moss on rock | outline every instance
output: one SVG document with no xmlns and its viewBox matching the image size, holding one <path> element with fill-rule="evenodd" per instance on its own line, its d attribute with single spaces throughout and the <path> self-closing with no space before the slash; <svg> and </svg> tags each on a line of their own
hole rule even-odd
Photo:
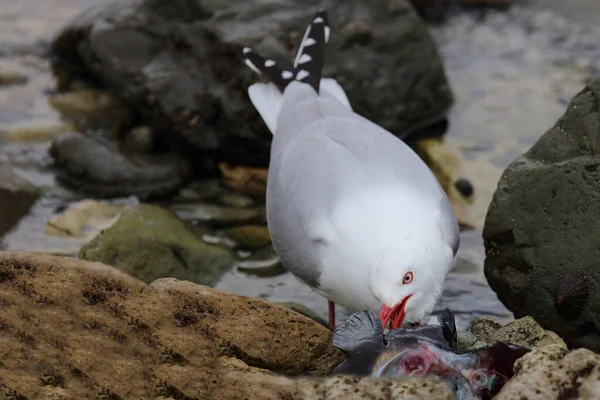
<svg viewBox="0 0 600 400">
<path fill-rule="evenodd" d="M 142 204 L 125 210 L 119 220 L 112 226 L 98 235 L 80 249 L 79 257 L 86 260 L 97 261 L 118 267 L 120 270 L 148 283 L 163 277 L 171 277 L 211 286 L 226 271 L 234 264 L 233 256 L 226 250 L 204 242 L 190 231 L 172 212 L 153 205 Z"/>
</svg>

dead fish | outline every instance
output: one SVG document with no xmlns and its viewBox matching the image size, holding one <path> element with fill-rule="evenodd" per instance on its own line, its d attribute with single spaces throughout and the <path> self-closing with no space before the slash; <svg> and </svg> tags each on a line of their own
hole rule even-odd
<svg viewBox="0 0 600 400">
<path fill-rule="evenodd" d="M 490 399 L 499 392 L 506 381 L 513 376 L 513 363 L 530 350 L 523 347 L 496 342 L 479 349 L 461 352 L 457 350 L 457 334 L 454 316 L 448 309 L 438 318 L 440 325 L 427 325 L 413 328 L 399 329 L 383 334 L 383 328 L 377 315 L 371 311 L 355 313 L 335 330 L 332 341 L 334 346 L 345 352 L 348 358 L 331 372 L 335 375 L 350 375 L 384 377 L 423 376 L 432 376 L 442 379 L 455 391 L 457 400 L 479 400 Z"/>
</svg>

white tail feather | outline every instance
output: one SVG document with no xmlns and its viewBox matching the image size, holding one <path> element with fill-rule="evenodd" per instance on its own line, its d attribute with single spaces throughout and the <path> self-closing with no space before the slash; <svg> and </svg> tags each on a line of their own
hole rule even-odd
<svg viewBox="0 0 600 400">
<path fill-rule="evenodd" d="M 320 94 L 323 95 L 334 98 L 339 101 L 350 109 L 352 109 L 351 105 L 347 96 L 344 90 L 335 79 L 331 78 L 322 78 L 320 82 Z"/>
<path fill-rule="evenodd" d="M 283 96 L 277 87 L 273 83 L 269 82 L 270 83 L 256 83 L 249 86 L 248 91 L 249 98 L 272 134 L 275 134 L 277 125 L 277 119 L 282 102 Z"/>
<path fill-rule="evenodd" d="M 249 86 L 248 91 L 249 98 L 272 134 L 275 134 L 277 127 L 277 120 L 283 99 L 283 95 L 273 83 L 256 83 Z M 352 110 L 349 100 L 342 87 L 338 84 L 336 80 L 331 78 L 322 78 L 320 82 L 320 95 L 333 98 Z"/>
</svg>

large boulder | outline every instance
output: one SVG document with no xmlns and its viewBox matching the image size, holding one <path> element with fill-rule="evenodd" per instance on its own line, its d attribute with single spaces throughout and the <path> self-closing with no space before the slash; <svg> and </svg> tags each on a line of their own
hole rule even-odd
<svg viewBox="0 0 600 400">
<path fill-rule="evenodd" d="M 600 247 L 597 242 L 600 235 L 600 115 L 598 107 L 600 96 L 600 80 L 594 80 L 572 99 L 564 115 L 524 154 L 513 161 L 503 173 L 488 211 L 483 232 L 486 251 L 485 274 L 490 285 L 504 305 L 518 318 L 530 315 L 544 327 L 557 333 L 571 346 L 582 346 L 600 352 Z"/>
<path fill-rule="evenodd" d="M 383 400 L 452 399 L 453 394 L 446 385 L 416 377 L 392 382 L 373 378 L 323 377 L 344 359 L 344 354 L 331 345 L 331 334 L 327 328 L 285 307 L 260 300 L 221 292 L 202 286 L 169 278 L 148 285 L 104 264 L 61 257 L 0 251 L 0 299 L 2 306 L 0 321 L 0 397 L 15 399 L 194 399 L 213 400 L 244 399 L 267 400 L 290 399 L 307 400 L 379 398 Z"/>
<path fill-rule="evenodd" d="M 306 26 L 318 8 L 324 7 L 329 11 L 332 28 L 332 39 L 328 46 L 324 74 L 341 82 L 357 112 L 378 123 L 405 140 L 412 134 L 445 132 L 445 115 L 452 103 L 452 96 L 436 46 L 426 27 L 407 0 L 374 0 L 367 3 L 359 0 L 280 0 L 273 2 L 250 0 L 201 1 L 197 0 L 120 0 L 110 4 L 89 9 L 74 20 L 54 40 L 52 46 L 53 67 L 59 77 L 60 89 L 66 89 L 75 77 L 109 89 L 140 113 L 143 120 L 182 149 L 191 152 L 202 170 L 216 168 L 216 162 L 223 161 L 238 165 L 264 166 L 268 164 L 271 135 L 248 99 L 246 88 L 257 80 L 256 74 L 246 67 L 237 53 L 239 45 L 250 46 L 276 60 L 291 63 Z"/>
</svg>

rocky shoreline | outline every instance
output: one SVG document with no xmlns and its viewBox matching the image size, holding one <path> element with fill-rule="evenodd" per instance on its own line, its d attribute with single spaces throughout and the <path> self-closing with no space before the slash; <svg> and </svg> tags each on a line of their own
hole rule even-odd
<svg viewBox="0 0 600 400">
<path fill-rule="evenodd" d="M 108 265 L 64 257 L 0 251 L 0 300 L 4 309 L 0 322 L 2 365 L 0 369 L 0 392 L 4 398 L 84 399 L 89 398 L 258 399 L 357 399 L 376 394 L 383 399 L 452 399 L 455 395 L 443 384 L 423 377 L 393 380 L 349 377 L 325 377 L 346 356 L 331 345 L 331 333 L 322 325 L 281 305 L 215 290 L 208 287 L 172 278 L 161 278 L 147 285 Z M 540 327 L 532 318 L 526 317 L 503 326 L 490 318 L 475 318 L 469 331 L 459 333 L 462 348 L 476 348 L 496 340 L 534 349 L 515 364 L 515 374 L 495 399 L 591 398 L 599 393 L 597 383 L 600 378 L 600 356 L 586 349 L 569 350 L 557 335 Z"/>
<path fill-rule="evenodd" d="M 322 378 L 344 359 L 344 354 L 331 346 L 331 334 L 325 327 L 285 307 L 260 300 L 214 290 L 204 286 L 171 278 L 161 278 L 148 285 L 104 264 L 63 257 L 10 252 L 0 252 L 0 282 L 3 311 L 0 335 L 3 344 L 0 393 L 7 398 L 108 398 L 269 399 L 292 398 L 296 399 L 323 398 L 336 394 L 343 399 L 380 391 L 395 399 L 411 398 L 415 393 L 425 399 L 454 398 L 443 385 L 420 378 L 394 382 L 338 377 Z M 599 357 L 588 351 L 567 352 L 565 344 L 555 335 L 544 330 L 530 318 L 524 318 L 502 327 L 492 319 L 476 319 L 470 332 L 461 334 L 463 346 L 476 347 L 496 339 L 538 349 L 524 357 L 517 367 L 517 374 L 497 398 L 511 398 L 506 393 L 521 395 L 533 389 L 528 374 L 542 374 L 544 370 L 562 367 L 553 380 L 538 383 L 541 387 L 556 387 L 576 372 L 571 364 L 580 353 L 592 366 L 587 379 L 597 378 Z M 526 368 L 535 359 L 536 368 Z"/>
</svg>

